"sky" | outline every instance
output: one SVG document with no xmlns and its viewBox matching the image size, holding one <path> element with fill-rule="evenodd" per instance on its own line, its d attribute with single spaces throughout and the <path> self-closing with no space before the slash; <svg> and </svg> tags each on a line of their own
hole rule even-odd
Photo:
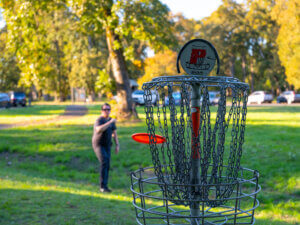
<svg viewBox="0 0 300 225">
<path fill-rule="evenodd" d="M 181 12 L 187 18 L 192 19 L 199 20 L 205 17 L 210 16 L 210 14 L 218 8 L 221 4 L 221 0 L 161 0 L 162 3 L 166 4 L 173 13 L 176 13 Z"/>
<path fill-rule="evenodd" d="M 166 4 L 173 13 L 176 13 L 181 12 L 186 18 L 199 20 L 210 15 L 210 14 L 218 8 L 221 3 L 221 0 L 161 0 L 162 3 Z M 2 28 L 5 24 L 6 23 L 2 20 L 2 16 L 0 15 L 0 28 Z M 1 14 L 1 8 L 0 10 L 0 14 Z"/>
<path fill-rule="evenodd" d="M 0 7 L 0 30 L 3 26 L 4 28 L 5 22 L 3 21 L 2 14 L 2 10 Z"/>
</svg>

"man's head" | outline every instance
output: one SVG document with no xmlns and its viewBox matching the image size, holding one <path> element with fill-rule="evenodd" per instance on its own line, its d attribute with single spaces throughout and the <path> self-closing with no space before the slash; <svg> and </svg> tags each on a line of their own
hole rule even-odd
<svg viewBox="0 0 300 225">
<path fill-rule="evenodd" d="M 110 114 L 111 110 L 111 106 L 107 103 L 103 104 L 105 105 L 102 105 L 101 111 L 102 109 L 102 115 L 103 117 L 108 118 Z"/>
</svg>

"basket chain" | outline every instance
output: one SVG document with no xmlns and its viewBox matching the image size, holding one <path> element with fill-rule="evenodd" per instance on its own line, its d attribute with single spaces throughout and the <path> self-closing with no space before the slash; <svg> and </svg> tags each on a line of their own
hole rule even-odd
<svg viewBox="0 0 300 225">
<path fill-rule="evenodd" d="M 238 85 L 224 84 L 219 86 L 220 96 L 214 125 L 213 127 L 208 85 L 199 83 L 202 98 L 200 108 L 200 122 L 198 135 L 190 135 L 193 132 L 191 124 L 191 83 L 187 82 L 178 83 L 161 81 L 152 84 L 142 86 L 145 92 L 144 96 L 145 104 L 146 122 L 148 126 L 148 132 L 150 136 L 150 149 L 154 166 L 154 171 L 159 182 L 163 183 L 162 188 L 165 195 L 172 199 L 175 204 L 186 205 L 190 204 L 188 199 L 200 198 L 207 201 L 207 205 L 211 207 L 215 207 L 224 203 L 222 199 L 227 198 L 231 195 L 235 187 L 235 181 L 238 175 L 240 168 L 240 161 L 242 154 L 242 146 L 244 142 L 244 137 L 247 107 L 247 89 Z M 201 189 L 197 188 L 192 189 L 188 186 L 191 185 L 191 138 L 195 138 L 192 143 L 198 147 L 200 156 L 200 181 Z M 230 128 L 231 139 L 229 147 L 228 166 L 223 166 L 225 147 L 225 139 L 226 131 Z M 226 121 L 226 92 L 232 90 L 232 96 L 231 105 Z M 158 127 L 158 132 L 166 138 L 166 142 L 161 145 L 156 145 L 156 140 L 155 136 L 156 132 L 155 127 Z M 176 106 L 173 94 L 179 88 L 181 100 L 179 107 Z M 159 101 L 155 107 L 152 101 L 153 88 L 155 89 L 156 97 Z M 156 110 L 157 124 L 154 120 L 154 108 Z M 232 183 L 232 185 L 219 185 L 222 183 Z M 169 100 L 168 104 L 166 101 L 167 97 Z M 223 168 L 225 171 L 225 176 L 223 173 Z"/>
</svg>

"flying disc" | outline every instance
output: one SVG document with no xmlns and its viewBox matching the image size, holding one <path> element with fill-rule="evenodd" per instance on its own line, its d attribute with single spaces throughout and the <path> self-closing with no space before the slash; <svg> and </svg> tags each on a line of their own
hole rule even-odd
<svg viewBox="0 0 300 225">
<path fill-rule="evenodd" d="M 148 134 L 149 133 L 136 133 L 132 135 L 132 139 L 136 141 L 137 142 L 145 144 L 149 144 L 150 142 L 150 138 L 154 139 L 155 136 L 156 139 L 156 144 L 161 144 L 165 142 L 166 140 L 166 138 L 162 136 L 158 135 L 153 136 Z"/>
</svg>

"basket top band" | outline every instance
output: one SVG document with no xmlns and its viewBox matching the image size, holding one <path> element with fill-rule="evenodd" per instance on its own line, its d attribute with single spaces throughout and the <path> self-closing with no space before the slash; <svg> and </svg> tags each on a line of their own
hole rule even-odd
<svg viewBox="0 0 300 225">
<path fill-rule="evenodd" d="M 162 83 L 166 82 L 167 83 L 171 82 L 180 83 L 201 84 L 209 84 L 221 86 L 224 85 L 230 85 L 239 86 L 242 88 L 249 89 L 249 85 L 245 83 L 239 81 L 239 79 L 233 77 L 219 76 L 207 76 L 187 75 L 177 75 L 175 76 L 163 76 L 154 78 L 152 81 L 144 83 L 142 87 L 152 86 L 158 83 Z"/>
</svg>

